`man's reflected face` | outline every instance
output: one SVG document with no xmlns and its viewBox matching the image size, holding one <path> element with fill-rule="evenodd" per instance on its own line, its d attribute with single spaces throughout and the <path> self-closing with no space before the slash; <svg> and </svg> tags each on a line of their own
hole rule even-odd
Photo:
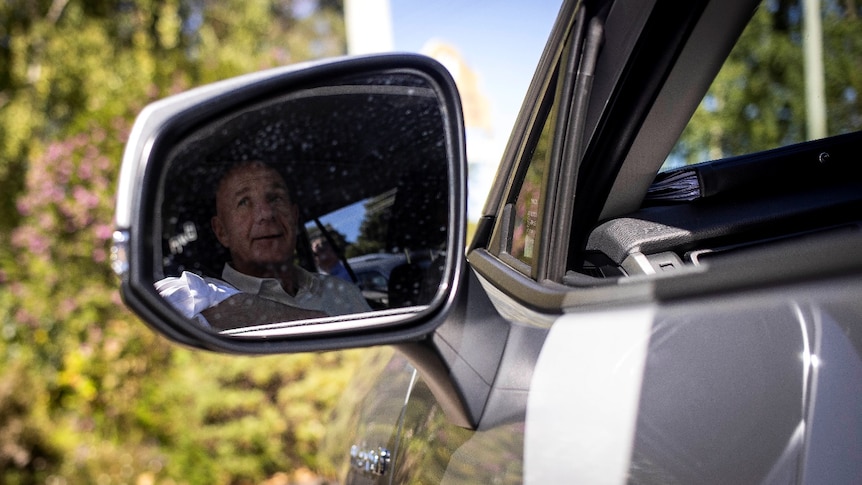
<svg viewBox="0 0 862 485">
<path fill-rule="evenodd" d="M 272 276 L 272 272 L 282 270 L 292 262 L 296 242 L 298 213 L 297 206 L 293 203 L 286 183 L 278 172 L 262 163 L 250 162 L 233 167 L 222 179 L 216 192 L 216 214 L 212 219 L 213 229 L 218 239 L 231 252 L 232 264 L 237 271 L 254 276 L 263 277 Z"/>
</svg>

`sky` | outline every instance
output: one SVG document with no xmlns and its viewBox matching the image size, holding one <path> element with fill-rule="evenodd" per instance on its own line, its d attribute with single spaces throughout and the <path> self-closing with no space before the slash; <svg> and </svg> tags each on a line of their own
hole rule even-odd
<svg viewBox="0 0 862 485">
<path fill-rule="evenodd" d="M 357 50 L 361 53 L 389 50 L 429 54 L 428 47 L 436 43 L 443 43 L 455 49 L 468 69 L 474 73 L 478 92 L 487 100 L 489 129 L 467 129 L 468 181 L 468 218 L 475 221 L 479 216 L 516 117 L 561 4 L 562 0 L 470 0 L 353 0 L 354 15 L 362 22 L 360 37 L 365 44 Z M 358 223 L 361 219 L 353 210 L 333 216 L 331 222 L 345 232 L 350 240 L 358 231 Z M 354 220 L 356 227 L 344 227 Z"/>
<path fill-rule="evenodd" d="M 448 0 L 427 1 L 405 0 L 389 0 L 393 46 L 395 51 L 422 52 L 430 41 L 444 42 L 459 51 L 464 62 L 477 75 L 479 91 L 489 100 L 489 118 L 492 124 L 490 133 L 468 130 L 468 159 L 470 163 L 468 214 L 471 221 L 478 218 L 512 127 L 561 4 L 561 0 L 474 0 L 470 1 Z"/>
</svg>

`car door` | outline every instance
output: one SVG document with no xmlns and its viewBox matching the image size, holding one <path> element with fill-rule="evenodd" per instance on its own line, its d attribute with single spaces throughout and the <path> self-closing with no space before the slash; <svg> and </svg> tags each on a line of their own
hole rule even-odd
<svg viewBox="0 0 862 485">
<path fill-rule="evenodd" d="M 738 3 L 733 13 L 702 5 L 672 12 L 654 4 L 608 11 L 566 3 L 549 41 L 468 255 L 469 281 L 462 295 L 461 333 L 482 325 L 491 329 L 470 340 L 476 353 L 501 353 L 500 360 L 485 371 L 471 361 L 492 391 L 474 432 L 454 425 L 427 381 L 429 373 L 420 371 L 406 406 L 400 449 L 395 458 L 395 481 L 508 483 L 619 482 L 745 483 L 761 481 L 793 482 L 826 473 L 845 479 L 860 473 L 850 456 L 858 447 L 860 403 L 858 396 L 859 338 L 858 278 L 849 277 L 860 262 L 819 257 L 824 252 L 845 254 L 857 243 L 858 181 L 845 188 L 840 175 L 859 177 L 847 164 L 808 188 L 793 182 L 805 172 L 774 178 L 778 190 L 736 190 L 686 203 L 643 203 L 644 181 L 630 175 L 632 160 L 652 154 L 643 138 L 666 126 L 667 87 L 695 56 L 705 63 L 704 50 L 690 47 L 710 36 L 703 26 L 725 15 L 724 29 L 740 31 L 755 5 Z M 795 162 L 828 153 L 846 158 L 859 141 L 858 134 L 710 163 L 721 185 L 756 185 L 765 167 L 781 165 L 786 171 L 811 169 Z M 693 38 L 667 34 L 656 20 L 670 16 L 689 24 Z M 718 64 L 702 75 L 708 84 L 731 45 L 710 54 Z M 816 363 L 827 355 L 839 369 L 825 373 Z M 613 57 L 627 58 L 640 48 L 643 57 L 615 67 Z M 853 428 L 839 433 L 832 412 Z M 610 37 L 612 32 L 640 32 L 626 40 Z M 679 174 L 661 174 L 655 188 Z M 453 333 L 451 320 L 437 334 Z M 832 390 L 816 392 L 820 381 Z M 822 440 L 833 440 L 842 446 L 825 446 Z M 627 175 L 634 188 L 623 185 Z"/>
<path fill-rule="evenodd" d="M 414 385 L 417 371 L 404 359 L 394 354 L 391 348 L 379 348 L 367 352 L 347 391 L 343 394 L 340 405 L 330 418 L 329 431 L 320 451 L 320 459 L 328 464 L 338 475 L 342 483 L 353 484 L 390 483 L 394 468 L 400 461 L 395 458 L 402 453 L 401 432 L 405 417 L 405 407 Z"/>
<path fill-rule="evenodd" d="M 461 326 L 453 333 L 474 335 L 467 338 L 475 353 L 493 356 L 507 345 L 513 350 L 500 368 L 493 358 L 468 364 L 478 369 L 478 380 L 488 386 L 496 380 L 494 402 L 501 403 L 498 410 L 488 413 L 483 426 L 475 430 L 453 423 L 439 392 L 434 392 L 435 381 L 421 365 L 406 400 L 398 448 L 392 455 L 392 468 L 389 479 L 394 483 L 522 483 L 524 476 L 524 454 L 525 409 L 531 372 L 549 324 L 556 316 L 511 318 L 496 307 L 502 300 L 487 295 L 494 287 L 471 271 L 468 277 L 467 290 L 459 300 Z M 527 99 L 524 109 L 535 122 L 529 127 L 530 133 L 513 133 L 513 140 L 528 145 L 521 148 L 525 153 L 534 153 L 522 163 L 530 166 L 527 183 L 522 184 L 520 199 L 538 198 L 549 180 L 541 175 L 550 167 L 551 156 L 549 152 L 560 114 L 558 99 L 564 84 L 572 82 L 564 71 L 573 46 L 580 45 L 578 38 L 583 32 L 574 33 L 575 20 L 573 4 L 559 14 L 558 24 L 534 80 L 542 89 L 534 93 L 538 99 Z M 352 414 L 378 400 L 388 386 L 388 377 L 382 374 L 370 389 L 360 392 L 363 397 L 343 402 L 337 413 Z M 403 352 L 392 357 L 392 365 L 409 355 L 416 364 L 416 351 L 408 345 L 395 346 Z M 347 483 L 364 483 L 353 479 L 363 472 L 352 469 Z M 534 206 L 528 209 L 537 212 L 538 208 Z"/>
<path fill-rule="evenodd" d="M 860 375 L 858 277 L 859 260 L 851 248 L 858 245 L 859 174 L 849 150 L 861 141 L 858 133 L 712 162 L 697 170 L 716 171 L 721 191 L 682 203 L 643 203 L 644 187 L 653 181 L 636 173 L 654 169 L 643 163 L 679 132 L 681 87 L 705 82 L 699 76 L 713 76 L 728 50 L 700 46 L 725 42 L 745 26 L 756 4 L 739 2 L 720 13 L 713 4 L 679 8 L 653 4 L 627 7 L 653 10 L 646 16 L 616 5 L 590 19 L 590 6 L 586 6 L 582 42 L 566 69 L 565 54 L 555 68 L 559 77 L 524 106 L 532 121 L 515 133 L 468 260 L 499 310 L 515 326 L 550 327 L 532 371 L 526 410 L 524 442 L 524 480 L 530 483 L 595 482 L 721 483 L 794 482 L 814 476 L 831 476 L 845 482 L 860 478 L 860 470 L 848 453 L 858 453 L 862 401 L 836 389 L 824 390 L 840 381 L 857 392 Z M 827 169 L 815 162 L 824 154 L 842 160 Z M 663 30 L 659 24 L 673 18 L 678 32 Z M 823 357 L 833 361 L 829 371 L 818 364 Z M 615 54 L 627 59 L 625 66 L 614 66 Z M 709 21 L 722 35 L 703 27 Z M 702 191 L 713 182 L 699 179 Z M 679 177 L 685 169 L 658 179 Z M 572 80 L 561 73 L 579 71 Z M 613 38 L 619 32 L 639 34 Z"/>
</svg>

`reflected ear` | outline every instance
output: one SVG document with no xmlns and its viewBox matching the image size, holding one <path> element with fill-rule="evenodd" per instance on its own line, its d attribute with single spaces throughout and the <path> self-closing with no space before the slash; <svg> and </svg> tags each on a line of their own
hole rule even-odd
<svg viewBox="0 0 862 485">
<path fill-rule="evenodd" d="M 211 218 L 211 225 L 214 232 L 218 240 L 225 248 L 229 248 L 228 237 L 225 231 L 224 226 L 220 218 L 216 215 Z"/>
</svg>

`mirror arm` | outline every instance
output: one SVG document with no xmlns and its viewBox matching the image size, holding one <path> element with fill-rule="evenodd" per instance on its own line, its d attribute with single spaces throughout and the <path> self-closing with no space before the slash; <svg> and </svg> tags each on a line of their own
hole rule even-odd
<svg viewBox="0 0 862 485">
<path fill-rule="evenodd" d="M 489 299 L 478 278 L 472 270 L 467 270 L 467 285 L 462 285 L 455 305 L 445 322 L 428 338 L 415 342 L 409 342 L 395 345 L 396 349 L 404 355 L 418 371 L 443 409 L 448 419 L 455 425 L 470 429 L 478 428 L 491 396 L 495 379 L 502 360 L 509 333 L 509 324 L 498 312 Z"/>
</svg>

